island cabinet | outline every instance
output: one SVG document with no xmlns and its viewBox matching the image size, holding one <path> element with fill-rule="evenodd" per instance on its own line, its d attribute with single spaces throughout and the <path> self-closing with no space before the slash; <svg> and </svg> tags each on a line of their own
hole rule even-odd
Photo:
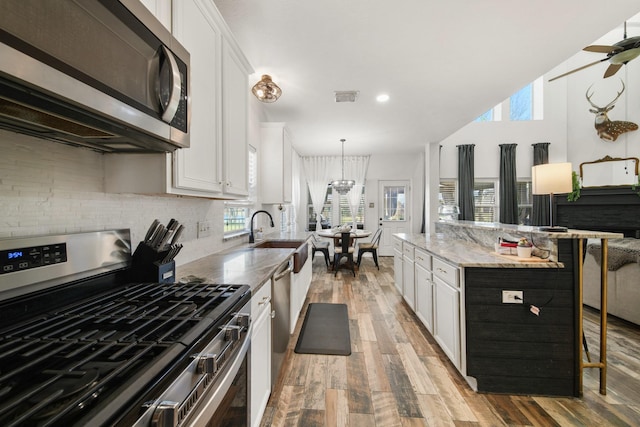
<svg viewBox="0 0 640 427">
<path fill-rule="evenodd" d="M 415 311 L 415 265 L 414 261 L 415 247 L 409 244 L 403 244 L 403 261 L 402 267 L 403 297 L 406 303 Z"/>
<path fill-rule="evenodd" d="M 249 372 L 250 370 L 250 426 L 255 427 L 259 426 L 271 392 L 271 352 L 271 285 L 268 279 L 252 297 L 251 304 L 252 327 Z"/>
<path fill-rule="evenodd" d="M 438 258 L 433 258 L 433 267 L 434 295 L 433 301 L 434 321 L 434 336 L 444 352 L 459 370 L 461 367 L 461 351 L 460 306 L 459 269 Z"/>
<path fill-rule="evenodd" d="M 476 379 L 478 391 L 569 396 L 578 396 L 578 361 L 580 357 L 580 345 L 576 346 L 577 314 L 577 280 L 574 267 L 574 240 L 559 240 L 558 245 L 558 258 L 564 264 L 564 268 L 544 269 L 510 268 L 464 268 L 466 331 L 466 374 Z M 520 290 L 523 295 L 522 303 L 506 304 L 501 301 L 503 290 Z M 532 305 L 540 310 L 538 314 L 532 313 Z"/>
<path fill-rule="evenodd" d="M 126 154 L 115 153 L 105 154 L 105 187 L 107 192 L 119 193 L 171 194 L 224 199 L 244 198 L 248 193 L 248 112 L 249 90 L 248 77 L 252 69 L 233 37 L 212 0 L 183 0 L 172 2 L 171 13 L 172 32 L 176 38 L 190 52 L 190 147 L 170 153 Z M 166 22 L 166 1 L 148 1 L 147 7 Z"/>
<path fill-rule="evenodd" d="M 394 283 L 396 288 L 401 295 L 403 294 L 403 241 L 397 237 L 393 237 L 394 266 Z"/>
<path fill-rule="evenodd" d="M 432 275 L 432 257 L 429 253 L 417 248 L 415 250 L 415 277 L 416 303 L 415 311 L 417 316 L 425 326 L 429 332 L 433 334 L 433 326 L 434 322 L 433 309 L 433 299 L 434 289 Z"/>
</svg>

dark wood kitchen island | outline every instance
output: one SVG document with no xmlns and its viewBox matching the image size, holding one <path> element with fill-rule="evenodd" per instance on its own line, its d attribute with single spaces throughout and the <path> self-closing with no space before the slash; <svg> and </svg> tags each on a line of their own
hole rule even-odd
<svg viewBox="0 0 640 427">
<path fill-rule="evenodd" d="M 413 291 L 410 284 L 403 283 L 405 299 L 474 390 L 481 392 L 559 396 L 580 396 L 582 392 L 582 369 L 587 366 L 582 360 L 582 276 L 582 239 L 599 238 L 605 242 L 610 238 L 619 238 L 620 234 L 577 230 L 561 233 L 541 232 L 532 227 L 461 221 L 437 223 L 435 235 L 413 234 L 396 234 L 394 238 L 415 251 L 416 272 Z M 513 241 L 525 236 L 539 249 L 533 253 L 549 259 L 524 261 L 495 254 L 494 245 L 499 236 Z M 432 257 L 431 281 L 418 279 L 418 253 Z M 457 286 L 447 287 L 441 283 L 436 261 L 454 269 L 459 279 L 449 281 Z M 430 294 L 433 302 L 432 319 L 424 316 L 420 296 Z M 606 346 L 604 363 L 601 367 L 601 393 L 606 392 Z M 517 300 L 512 303 L 504 303 L 505 291 L 517 291 Z M 407 270 L 406 263 L 412 261 L 405 250 L 403 270 Z M 458 346 L 460 352 L 447 351 Z M 452 314 L 440 313 L 443 307 Z"/>
</svg>

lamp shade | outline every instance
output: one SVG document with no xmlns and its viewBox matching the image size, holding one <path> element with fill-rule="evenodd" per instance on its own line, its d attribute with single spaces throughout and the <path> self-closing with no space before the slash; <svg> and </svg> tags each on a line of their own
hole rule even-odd
<svg viewBox="0 0 640 427">
<path fill-rule="evenodd" d="M 551 163 L 538 165 L 532 167 L 532 193 L 535 195 L 543 195 L 568 193 L 573 190 L 572 183 L 572 167 L 571 163 Z"/>
</svg>

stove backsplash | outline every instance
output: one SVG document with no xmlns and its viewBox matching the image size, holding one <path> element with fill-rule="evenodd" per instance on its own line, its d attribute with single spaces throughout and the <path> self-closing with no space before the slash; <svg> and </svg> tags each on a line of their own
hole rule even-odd
<svg viewBox="0 0 640 427">
<path fill-rule="evenodd" d="M 186 198 L 162 197 L 104 193 L 104 168 L 102 155 L 91 150 L 75 148 L 7 131 L 0 130 L 0 192 L 3 201 L 0 205 L 0 239 L 5 238 L 123 228 L 131 229 L 131 240 L 134 247 L 143 239 L 150 223 L 156 218 L 165 223 L 174 217 L 186 226 L 181 238 L 184 247 L 176 259 L 178 265 L 197 259 L 204 255 L 222 250 L 237 243 L 233 241 L 222 244 L 222 222 L 224 206 L 223 201 Z M 196 239 L 196 223 L 205 220 L 213 224 L 220 224 L 219 228 L 213 227 L 211 237 Z"/>
</svg>

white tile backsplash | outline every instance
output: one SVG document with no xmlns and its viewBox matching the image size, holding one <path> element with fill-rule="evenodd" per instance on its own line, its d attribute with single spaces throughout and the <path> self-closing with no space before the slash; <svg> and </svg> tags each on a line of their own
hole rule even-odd
<svg viewBox="0 0 640 427">
<path fill-rule="evenodd" d="M 223 244 L 223 201 L 171 196 L 152 196 L 132 194 L 112 194 L 104 192 L 104 168 L 102 155 L 93 151 L 0 130 L 0 239 L 4 238 L 122 228 L 130 228 L 132 235 L 132 242 L 134 249 L 155 217 L 165 224 L 173 217 L 186 226 L 181 240 L 185 247 L 175 260 L 179 265 L 240 243 L 235 239 Z M 211 236 L 197 240 L 197 221 L 210 221 L 212 228 Z"/>
</svg>

